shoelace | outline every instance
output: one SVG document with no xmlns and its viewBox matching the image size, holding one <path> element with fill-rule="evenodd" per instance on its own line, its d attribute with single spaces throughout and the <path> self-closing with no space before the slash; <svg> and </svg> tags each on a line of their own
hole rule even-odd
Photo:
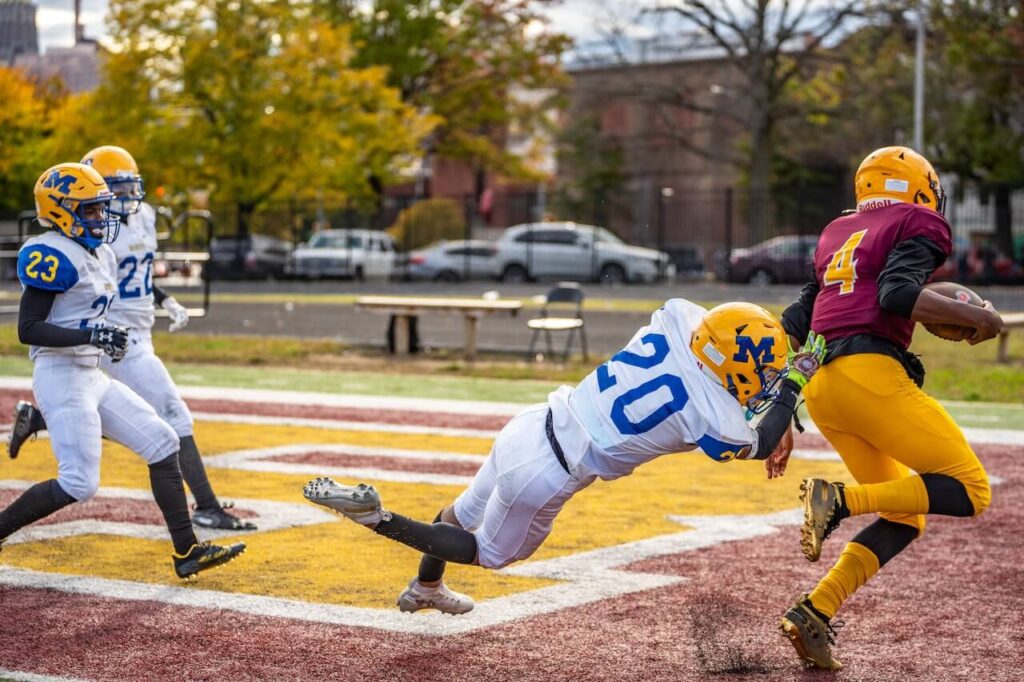
<svg viewBox="0 0 1024 682">
<path fill-rule="evenodd" d="M 837 646 L 836 638 L 838 634 L 838 630 L 845 626 L 845 621 L 840 621 L 831 622 L 827 621 L 825 623 L 827 630 L 827 635 L 828 643 L 833 646 Z"/>
</svg>

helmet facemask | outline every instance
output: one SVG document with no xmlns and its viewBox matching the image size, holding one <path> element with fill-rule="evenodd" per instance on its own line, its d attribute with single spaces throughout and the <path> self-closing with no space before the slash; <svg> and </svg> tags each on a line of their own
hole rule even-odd
<svg viewBox="0 0 1024 682">
<path fill-rule="evenodd" d="M 80 200 L 76 202 L 72 200 L 62 199 L 56 202 L 73 217 L 73 222 L 71 238 L 89 248 L 95 248 L 104 243 L 112 243 L 116 238 L 120 228 L 120 219 L 110 211 L 112 196 L 102 196 L 94 199 Z"/>
<path fill-rule="evenodd" d="M 755 416 L 768 410 L 777 400 L 779 395 L 784 373 L 779 371 L 775 366 L 758 364 L 755 371 L 761 383 L 761 390 L 746 401 L 746 417 L 748 421 Z"/>
<path fill-rule="evenodd" d="M 105 177 L 104 179 L 114 196 L 111 202 L 111 213 L 119 217 L 125 218 L 139 211 L 145 195 L 142 177 L 138 175 L 121 175 L 110 177 Z"/>
</svg>

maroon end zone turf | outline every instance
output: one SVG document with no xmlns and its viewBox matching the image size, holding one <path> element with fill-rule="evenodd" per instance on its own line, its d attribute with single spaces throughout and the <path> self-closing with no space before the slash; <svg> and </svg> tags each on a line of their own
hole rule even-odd
<svg viewBox="0 0 1024 682">
<path fill-rule="evenodd" d="M 866 521 L 848 522 L 828 541 L 821 563 L 809 564 L 800 555 L 797 528 L 789 527 L 774 535 L 640 562 L 630 569 L 688 576 L 684 584 L 621 597 L 455 637 L 433 638 L 178 607 L 150 602 L 126 602 L 39 590 L 0 588 L 6 635 L 0 653 L 1 668 L 94 679 L 199 680 L 273 679 L 454 681 L 529 680 L 856 680 L 870 681 L 953 680 L 1018 681 L 1024 664 L 1024 568 L 1024 447 L 982 446 L 977 449 L 988 470 L 1006 481 L 994 489 L 992 507 L 979 519 L 931 518 L 926 535 L 893 561 L 845 605 L 837 655 L 847 666 L 840 674 L 803 673 L 787 641 L 776 633 L 777 618 L 796 594 L 809 588 L 834 560 L 842 546 Z"/>
<path fill-rule="evenodd" d="M 199 412 L 346 421 L 369 423 L 381 423 L 499 431 L 509 420 L 511 416 L 473 415 L 388 409 L 261 403 L 224 400 L 190 399 L 186 402 L 193 412 Z M 0 423 L 10 423 L 11 415 L 18 400 L 34 401 L 30 390 L 0 389 Z"/>
</svg>

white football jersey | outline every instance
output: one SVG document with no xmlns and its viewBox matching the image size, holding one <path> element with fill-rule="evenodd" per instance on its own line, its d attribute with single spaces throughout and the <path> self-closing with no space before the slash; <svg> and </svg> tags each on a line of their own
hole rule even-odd
<svg viewBox="0 0 1024 682">
<path fill-rule="evenodd" d="M 690 337 L 708 311 L 684 299 L 671 299 L 653 315 L 649 325 L 640 329 L 626 347 L 590 374 L 574 388 L 563 386 L 549 396 L 555 433 L 571 470 L 582 478 L 595 476 L 606 480 L 628 475 L 639 465 L 658 456 L 701 448 L 709 457 L 724 462 L 736 457 L 744 447 L 756 448 L 756 433 L 746 421 L 744 408 L 719 383 L 706 375 L 690 349 Z"/>
<path fill-rule="evenodd" d="M 57 292 L 54 303 L 46 321 L 60 327 L 79 329 L 95 326 L 107 320 L 107 312 L 116 295 L 116 264 L 113 252 L 106 244 L 102 244 L 93 253 L 75 241 L 54 231 L 50 231 L 27 240 L 20 250 L 18 260 L 18 274 L 22 285 Z M 41 354 L 97 356 L 103 353 L 99 348 L 86 344 L 78 346 L 59 348 L 30 346 L 30 357 L 34 359 Z"/>
<path fill-rule="evenodd" d="M 122 223 L 117 238 L 111 245 L 116 257 L 117 266 L 118 292 L 117 301 L 108 313 L 108 321 L 113 324 L 148 333 L 155 323 L 153 287 L 153 260 L 157 247 L 155 210 L 150 204 L 142 203 L 138 212 L 128 216 L 127 223 Z"/>
</svg>

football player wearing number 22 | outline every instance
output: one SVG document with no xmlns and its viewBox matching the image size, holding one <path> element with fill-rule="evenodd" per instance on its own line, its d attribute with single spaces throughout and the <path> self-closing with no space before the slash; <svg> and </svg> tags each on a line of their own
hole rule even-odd
<svg viewBox="0 0 1024 682">
<path fill-rule="evenodd" d="M 816 369 L 825 352 L 825 339 L 811 335 L 799 354 L 788 352 L 782 325 L 761 307 L 744 303 L 723 304 L 709 311 L 689 301 L 673 298 L 653 314 L 649 325 L 639 330 L 625 347 L 574 387 L 563 386 L 551 394 L 547 402 L 523 410 L 503 428 L 470 486 L 429 525 L 383 509 L 377 491 L 368 485 L 345 486 L 323 477 L 310 482 L 303 491 L 308 500 L 332 509 L 382 535 L 423 552 L 418 574 L 398 597 L 398 608 L 407 612 L 430 608 L 457 615 L 473 609 L 473 599 L 446 588 L 442 577 L 448 561 L 497 569 L 531 556 L 545 540 L 565 502 L 597 479 L 610 480 L 629 475 L 637 467 L 660 456 L 700 448 L 707 456 L 722 462 L 738 459 L 766 460 L 769 478 L 783 473 L 792 444 L 791 423 L 799 392 Z M 747 423 L 751 415 L 765 413 L 755 428 Z"/>
<path fill-rule="evenodd" d="M 196 501 L 192 520 L 197 527 L 243 531 L 256 530 L 255 524 L 230 513 L 230 503 L 222 503 L 215 494 L 206 472 L 194 436 L 192 416 L 164 365 L 155 352 L 151 334 L 155 322 L 154 303 L 166 310 L 171 320 L 169 331 L 174 332 L 186 327 L 189 318 L 187 310 L 153 282 L 153 260 L 157 248 L 156 213 L 153 207 L 144 202 L 143 180 L 134 158 L 124 148 L 108 145 L 91 149 L 81 161 L 101 174 L 112 193 L 111 212 L 119 218 L 119 228 L 110 244 L 117 262 L 117 292 L 107 313 L 107 322 L 130 329 L 128 348 L 123 359 L 116 363 L 104 358 L 100 367 L 114 379 L 129 387 L 147 402 L 174 430 L 180 442 L 179 458 L 182 474 Z M 15 414 L 15 423 L 9 443 L 9 454 L 14 459 L 25 439 L 48 427 L 39 409 L 27 402 L 18 402 Z"/>
<path fill-rule="evenodd" d="M 921 390 L 925 372 L 916 356 L 908 352 L 915 322 L 952 324 L 976 330 L 968 342 L 975 344 L 998 335 L 1002 321 L 991 305 L 972 306 L 921 288 L 952 251 L 951 230 L 943 215 L 945 197 L 933 166 L 922 156 L 907 147 L 886 147 L 868 154 L 855 175 L 857 210 L 833 221 L 824 230 L 815 250 L 813 278 L 783 315 L 783 324 L 793 343 L 800 343 L 812 329 L 830 340 L 823 365 L 804 393 L 809 413 L 823 435 L 838 452 L 858 485 L 807 479 L 801 485 L 804 500 L 803 551 L 809 561 L 819 560 L 822 542 L 847 516 L 877 513 L 879 518 L 859 532 L 841 553 L 836 564 L 808 595 L 804 595 L 784 614 L 780 625 L 806 666 L 834 670 L 842 667 L 829 650 L 835 634 L 831 620 L 844 601 L 924 530 L 926 513 L 968 517 L 982 513 L 991 502 L 988 477 L 958 426 L 940 404 Z"/>
</svg>

